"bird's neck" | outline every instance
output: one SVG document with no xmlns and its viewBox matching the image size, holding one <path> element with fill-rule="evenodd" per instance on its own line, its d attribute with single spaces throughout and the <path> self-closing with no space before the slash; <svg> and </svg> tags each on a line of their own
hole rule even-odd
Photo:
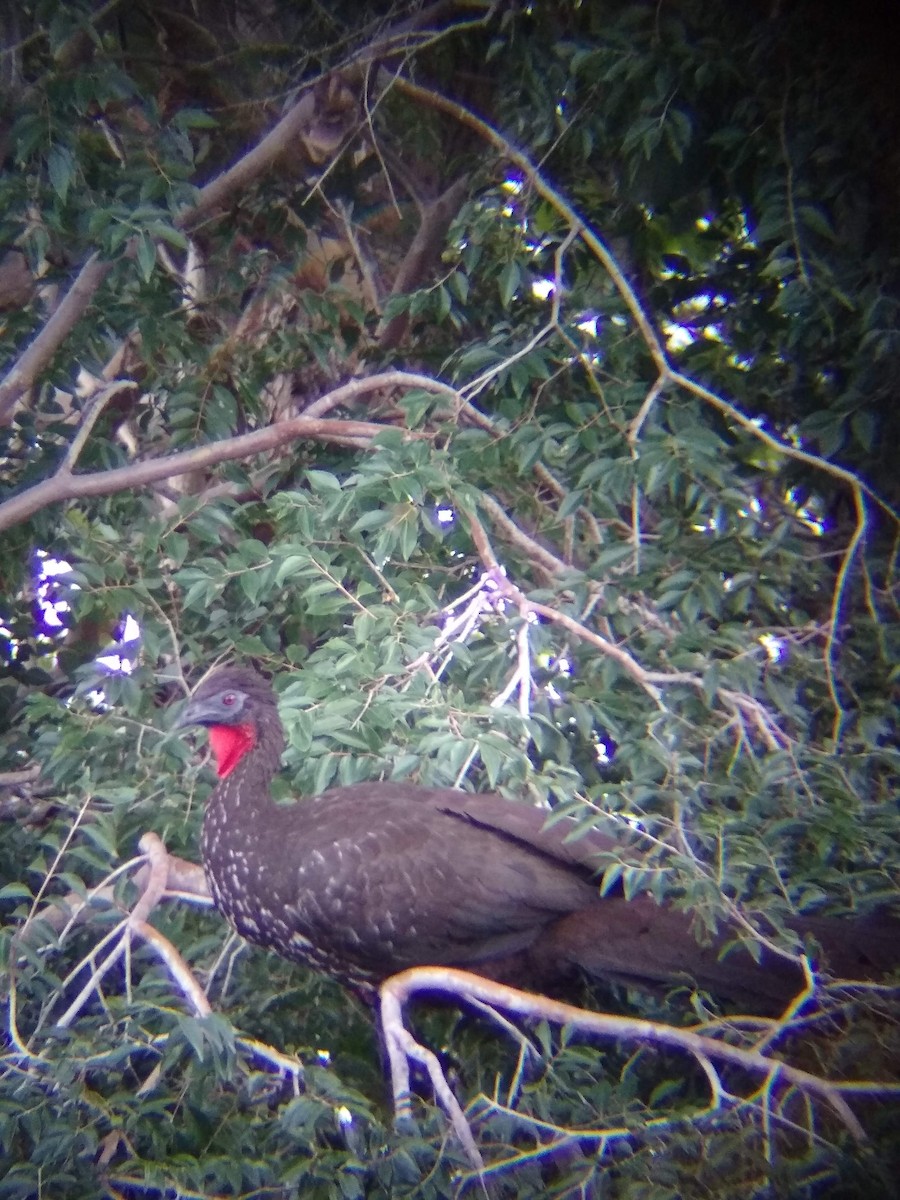
<svg viewBox="0 0 900 1200">
<path fill-rule="evenodd" d="M 217 774 L 221 780 L 227 778 L 243 763 L 249 760 L 254 774 L 266 771 L 270 780 L 278 768 L 281 754 L 284 748 L 284 738 L 280 723 L 260 726 L 252 722 L 231 725 L 219 724 L 210 726 L 208 731 L 210 746 L 215 757 Z"/>
<path fill-rule="evenodd" d="M 246 739 L 232 730 L 231 740 L 221 736 L 211 738 L 214 750 L 223 754 L 218 760 L 220 778 L 206 802 L 201 835 L 201 853 L 206 874 L 215 903 L 240 932 L 257 941 L 259 932 L 253 913 L 254 906 L 274 908 L 276 901 L 270 894 L 271 881 L 267 867 L 285 848 L 281 810 L 272 797 L 272 780 L 280 760 L 280 738 L 270 746 L 257 742 L 246 748 Z"/>
<path fill-rule="evenodd" d="M 249 723 L 234 725 L 214 725 L 209 728 L 210 745 L 216 760 L 216 766 L 219 782 L 210 797 L 207 813 L 211 807 L 221 812 L 225 810 L 233 815 L 240 811 L 248 820 L 251 812 L 259 814 L 275 806 L 271 793 L 272 779 L 279 768 L 284 739 L 280 723 L 267 726 Z"/>
<path fill-rule="evenodd" d="M 236 853 L 246 854 L 252 846 L 257 851 L 271 844 L 272 839 L 279 840 L 277 815 L 279 808 L 272 797 L 272 779 L 279 766 L 279 756 L 265 753 L 265 748 L 255 745 L 241 755 L 226 773 L 222 774 L 207 800 L 203 821 L 202 850 L 204 862 L 211 856 L 221 862 L 227 855 L 226 847 L 232 847 Z"/>
<path fill-rule="evenodd" d="M 276 806 L 272 796 L 272 781 L 278 763 L 267 760 L 256 747 L 245 753 L 226 774 L 222 774 L 207 803 L 207 814 L 212 807 L 235 815 L 240 811 L 248 821 L 252 813 L 260 814 Z"/>
<path fill-rule="evenodd" d="M 217 774 L 220 779 L 227 777 L 233 772 L 240 762 L 256 745 L 256 729 L 251 723 L 242 725 L 215 725 L 209 728 L 209 743 L 215 758 Z"/>
</svg>

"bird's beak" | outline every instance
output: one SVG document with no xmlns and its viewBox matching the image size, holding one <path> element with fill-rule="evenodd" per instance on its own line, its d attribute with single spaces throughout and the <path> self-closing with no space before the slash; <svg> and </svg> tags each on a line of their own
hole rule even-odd
<svg viewBox="0 0 900 1200">
<path fill-rule="evenodd" d="M 180 729 L 193 725 L 208 725 L 218 723 L 221 719 L 221 713 L 213 708 L 211 704 L 202 700 L 190 699 L 171 728 Z"/>
</svg>

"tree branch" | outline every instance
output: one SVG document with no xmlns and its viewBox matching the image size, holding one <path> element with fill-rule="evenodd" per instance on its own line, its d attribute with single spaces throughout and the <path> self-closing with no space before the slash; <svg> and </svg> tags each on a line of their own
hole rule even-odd
<svg viewBox="0 0 900 1200">
<path fill-rule="evenodd" d="M 460 206 L 469 182 L 468 176 L 461 176 L 438 197 L 423 208 L 419 226 L 394 278 L 390 295 L 397 295 L 409 292 L 422 284 L 440 253 L 449 227 Z M 401 313 L 380 325 L 376 336 L 379 347 L 383 350 L 395 349 L 401 341 L 409 322 L 408 313 Z"/>
<path fill-rule="evenodd" d="M 308 83 L 297 101 L 284 117 L 234 164 L 200 189 L 195 203 L 179 212 L 174 222 L 177 227 L 187 230 L 193 228 L 236 194 L 244 190 L 299 141 L 312 139 L 319 148 L 323 139 L 314 136 L 319 118 L 319 97 L 326 79 L 318 79 Z M 8 424 L 16 405 L 34 385 L 38 377 L 80 320 L 113 264 L 100 258 L 96 251 L 85 262 L 57 309 L 0 382 L 0 425 Z M 360 71 L 399 37 L 415 29 L 422 17 L 418 18 L 387 34 L 380 44 L 366 47 L 358 59 Z M 347 131 L 343 125 L 336 139 L 333 121 L 323 122 L 327 127 L 327 138 L 333 149 L 342 142 Z M 445 6 L 439 3 L 426 11 L 436 20 Z M 446 31 L 437 30 L 436 37 Z"/>
<path fill-rule="evenodd" d="M 866 1141 L 866 1133 L 845 1097 L 900 1095 L 900 1085 L 871 1080 L 831 1081 L 774 1058 L 760 1049 L 740 1047 L 690 1028 L 680 1028 L 644 1019 L 594 1012 L 503 985 L 459 969 L 447 967 L 416 967 L 390 977 L 380 988 L 380 1015 L 390 1062 L 396 1117 L 400 1121 L 409 1115 L 409 1059 L 424 1064 L 438 1097 L 476 1170 L 483 1163 L 466 1118 L 433 1054 L 416 1042 L 404 1025 L 403 1006 L 417 994 L 440 992 L 464 1004 L 477 1002 L 480 1011 L 490 1014 L 492 1006 L 532 1021 L 546 1021 L 602 1038 L 640 1042 L 682 1051 L 693 1056 L 711 1080 L 709 1065 L 715 1060 L 763 1077 L 767 1091 L 776 1083 L 785 1083 L 828 1104 L 858 1142 Z M 713 1087 L 713 1104 L 726 1095 L 717 1085 Z"/>
<path fill-rule="evenodd" d="M 102 261 L 97 252 L 88 258 L 55 311 L 0 383 L 0 425 L 8 424 L 12 413 L 22 396 L 33 387 L 39 375 L 85 313 L 94 295 L 111 268 L 112 263 Z"/>
<path fill-rule="evenodd" d="M 601 237 L 589 227 L 563 196 L 546 181 L 527 155 L 515 148 L 501 133 L 464 106 L 438 93 L 414 83 L 402 76 L 396 75 L 391 77 L 391 84 L 419 102 L 444 112 L 474 130 L 494 147 L 521 172 L 540 197 L 545 200 L 564 218 L 571 229 L 576 230 L 604 267 L 639 329 L 660 373 L 668 373 L 670 369 L 665 349 L 634 290 Z"/>
<path fill-rule="evenodd" d="M 662 708 L 662 686 L 685 685 L 703 694 L 706 685 L 702 676 L 687 672 L 651 671 L 640 664 L 628 650 L 587 627 L 583 622 L 563 611 L 530 599 L 507 576 L 495 553 L 484 528 L 473 512 L 467 510 L 466 514 L 475 547 L 497 594 L 506 597 L 514 603 L 523 617 L 532 613 L 564 628 L 581 640 L 592 645 L 613 661 Z M 748 719 L 767 748 L 773 752 L 790 744 L 790 740 L 761 702 L 754 697 L 720 685 L 715 693 L 725 705 L 740 717 Z M 513 543 L 523 549 L 535 565 L 552 579 L 558 580 L 560 571 L 569 570 L 564 564 L 522 532 L 491 497 L 484 494 L 478 499 L 487 513 Z"/>
<path fill-rule="evenodd" d="M 196 447 L 192 449 L 110 470 L 78 475 L 63 470 L 0 505 L 0 531 L 14 526 L 51 504 L 78 498 L 112 494 L 207 468 L 222 462 L 245 458 L 301 440 L 331 442 L 353 437 L 355 445 L 368 445 L 381 432 L 393 425 L 338 419 L 320 419 L 303 414 L 246 434 Z M 456 390 L 427 376 L 399 371 L 390 371 L 352 381 L 333 391 L 327 398 L 330 408 L 350 402 L 375 390 L 393 387 L 421 388 L 440 394 L 455 396 Z M 431 436 L 425 433 L 409 432 L 405 435 L 411 439 Z"/>
<path fill-rule="evenodd" d="M 664 345 L 625 274 L 599 234 L 590 228 L 573 207 L 541 174 L 526 154 L 517 149 L 497 130 L 463 105 L 429 89 L 413 83 L 401 75 L 393 75 L 389 84 L 420 102 L 445 113 L 474 130 L 495 148 L 522 173 L 537 194 L 551 206 L 581 238 L 604 268 L 631 315 L 657 369 L 658 379 L 651 387 L 638 415 L 642 424 L 653 404 L 669 384 L 684 388 L 739 425 L 749 434 L 786 457 L 803 462 L 855 488 L 859 488 L 896 522 L 900 522 L 900 515 L 856 473 L 793 445 L 769 433 L 730 402 L 672 366 Z M 633 424 L 629 440 L 634 444 L 640 427 Z"/>
</svg>

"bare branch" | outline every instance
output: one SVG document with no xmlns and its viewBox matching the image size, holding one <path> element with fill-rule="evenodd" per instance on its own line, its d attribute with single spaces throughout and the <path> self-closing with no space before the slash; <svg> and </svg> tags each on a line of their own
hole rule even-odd
<svg viewBox="0 0 900 1200">
<path fill-rule="evenodd" d="M 0 787 L 20 787 L 37 781 L 41 773 L 41 769 L 39 763 L 19 770 L 0 772 Z"/>
<path fill-rule="evenodd" d="M 93 962 L 96 952 L 111 941 L 115 941 L 113 947 L 103 960 L 93 969 L 88 979 L 63 1015 L 56 1020 L 55 1024 L 62 1028 L 68 1027 L 80 1012 L 92 992 L 99 989 L 99 985 L 112 966 L 130 949 L 130 932 L 146 927 L 146 919 L 161 899 L 165 890 L 167 878 L 167 853 L 161 840 L 156 834 L 148 833 L 141 838 L 140 848 L 149 860 L 150 870 L 146 876 L 143 892 L 130 914 L 93 949 L 82 963 L 78 964 L 67 978 L 71 979 L 88 963 Z M 172 953 L 178 957 L 177 953 L 172 946 Z"/>
<path fill-rule="evenodd" d="M 288 113 L 253 147 L 232 166 L 200 189 L 196 202 L 178 215 L 175 224 L 184 230 L 193 228 L 232 197 L 246 189 L 252 181 L 271 167 L 285 151 L 308 139 L 321 148 L 323 131 L 335 150 L 350 127 L 345 123 L 338 132 L 333 127 L 333 113 L 329 111 L 327 120 L 323 120 L 319 110 L 319 99 L 323 92 L 323 79 L 310 83 Z M 56 310 L 0 383 L 0 425 L 8 423 L 12 412 L 80 320 L 112 266 L 95 252 L 86 261 Z M 374 48 L 367 47 L 362 58 L 363 62 L 370 60 Z"/>
<path fill-rule="evenodd" d="M 785 457 L 804 463 L 833 477 L 848 485 L 853 490 L 859 489 L 866 495 L 894 521 L 900 523 L 900 512 L 894 509 L 857 474 L 815 454 L 786 442 L 766 430 L 730 402 L 691 378 L 676 371 L 671 371 L 669 378 L 670 383 L 684 388 L 706 402 L 765 445 Z"/>
<path fill-rule="evenodd" d="M 572 570 L 571 566 L 555 555 L 549 550 L 523 531 L 509 516 L 500 504 L 489 494 L 485 493 L 479 497 L 479 503 L 484 509 L 491 521 L 501 532 L 505 539 L 525 552 L 532 563 L 552 580 L 557 582 Z"/>
<path fill-rule="evenodd" d="M 111 268 L 112 264 L 101 260 L 96 252 L 87 260 L 53 314 L 0 383 L 0 425 L 8 424 L 12 412 L 19 401 L 34 385 L 39 375 L 85 313 L 94 295 Z"/>
<path fill-rule="evenodd" d="M 845 714 L 838 691 L 835 667 L 835 653 L 839 630 L 841 609 L 850 570 L 864 537 L 868 525 L 864 493 L 860 487 L 854 485 L 853 492 L 856 511 L 856 524 L 837 573 L 832 598 L 830 617 L 824 653 L 824 660 L 827 684 L 835 711 L 832 729 L 832 739 L 835 752 L 840 748 L 841 732 Z"/>
<path fill-rule="evenodd" d="M 222 462 L 245 458 L 304 439 L 329 442 L 352 437 L 357 445 L 368 446 L 376 435 L 389 426 L 372 422 L 320 419 L 303 414 L 252 432 L 162 457 L 90 474 L 58 474 L 28 489 L 0 505 L 0 530 L 11 528 L 50 504 L 83 497 L 113 494 L 213 466 Z M 457 395 L 454 389 L 427 376 L 399 371 L 391 371 L 349 382 L 328 395 L 329 404 L 335 407 L 382 388 L 395 387 L 421 388 L 440 394 Z M 408 438 L 428 437 L 425 433 L 408 432 Z"/>
<path fill-rule="evenodd" d="M 766 1091 L 782 1082 L 828 1104 L 858 1142 L 866 1141 L 865 1131 L 848 1104 L 847 1096 L 900 1095 L 900 1085 L 871 1080 L 831 1081 L 774 1058 L 755 1047 L 744 1048 L 694 1029 L 676 1027 L 649 1020 L 594 1012 L 503 985 L 462 970 L 446 967 L 417 967 L 391 977 L 380 988 L 381 1019 L 389 1054 L 397 1120 L 403 1119 L 409 1112 L 409 1059 L 425 1064 L 438 1100 L 445 1109 L 472 1163 L 479 1169 L 481 1160 L 468 1124 L 433 1055 L 413 1039 L 403 1023 L 403 1006 L 419 992 L 441 992 L 463 1003 L 478 1002 L 479 1010 L 490 1016 L 492 1007 L 531 1020 L 544 1020 L 602 1038 L 632 1041 L 680 1050 L 696 1058 L 711 1084 L 714 1103 L 724 1097 L 717 1072 L 710 1070 L 711 1062 L 722 1062 L 763 1077 Z"/>
<path fill-rule="evenodd" d="M 122 390 L 137 390 L 138 384 L 133 380 L 115 380 L 91 396 L 85 408 L 77 431 L 67 449 L 57 474 L 62 475 L 70 475 L 79 457 L 96 422 L 111 399 Z"/>
<path fill-rule="evenodd" d="M 253 180 L 262 174 L 282 155 L 309 137 L 320 116 L 317 99 L 327 81 L 319 79 L 307 87 L 296 103 L 258 143 L 233 165 L 202 188 L 196 203 L 179 217 L 179 224 L 185 228 L 192 228 L 212 212 L 221 207 L 234 195 L 243 192 Z M 335 144 L 339 144 L 343 137 L 342 131 Z"/>
<path fill-rule="evenodd" d="M 419 226 L 394 278 L 390 295 L 397 295 L 412 291 L 423 283 L 441 252 L 448 229 L 462 202 L 469 182 L 469 176 L 463 176 L 450 185 L 439 197 L 424 207 Z M 409 321 L 408 314 L 402 313 L 381 325 L 376 336 L 382 350 L 395 348 L 402 339 Z"/>
<path fill-rule="evenodd" d="M 173 943 L 147 922 L 133 916 L 129 927 L 144 940 L 154 950 L 164 963 L 170 974 L 179 986 L 183 994 L 190 1002 L 197 1016 L 202 1017 L 211 1015 L 212 1009 L 202 989 L 184 959 Z"/>
</svg>

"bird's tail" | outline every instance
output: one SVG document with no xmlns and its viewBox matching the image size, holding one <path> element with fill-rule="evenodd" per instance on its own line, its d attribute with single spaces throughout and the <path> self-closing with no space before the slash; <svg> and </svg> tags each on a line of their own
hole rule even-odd
<svg viewBox="0 0 900 1200">
<path fill-rule="evenodd" d="M 654 989 L 686 983 L 756 1011 L 774 1011 L 789 1004 L 806 986 L 801 963 L 755 942 L 758 960 L 733 928 L 726 928 L 705 942 L 695 931 L 691 916 L 674 908 L 658 906 L 648 895 L 632 898 L 606 897 L 597 905 L 562 918 L 532 947 L 532 957 L 540 970 L 541 958 L 552 954 L 558 967 L 576 967 L 590 976 Z M 791 925 L 803 941 L 815 965 L 835 979 L 862 981 L 880 979 L 900 968 L 900 921 L 876 914 L 870 917 L 799 917 Z"/>
</svg>

